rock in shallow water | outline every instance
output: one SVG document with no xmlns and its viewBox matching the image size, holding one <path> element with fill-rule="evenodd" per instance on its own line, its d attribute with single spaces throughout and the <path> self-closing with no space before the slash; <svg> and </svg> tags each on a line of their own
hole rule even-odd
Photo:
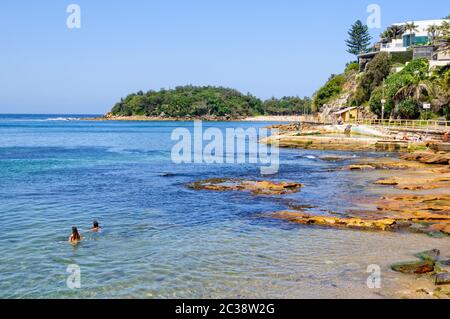
<svg viewBox="0 0 450 319">
<path fill-rule="evenodd" d="M 392 271 L 400 272 L 406 274 L 423 274 L 433 272 L 434 270 L 435 263 L 432 261 L 427 260 L 423 261 L 413 262 L 398 263 L 391 266 Z"/>
<path fill-rule="evenodd" d="M 345 228 L 367 230 L 372 230 L 385 231 L 397 226 L 396 220 L 390 219 L 375 219 L 345 218 L 341 218 L 329 216 L 317 216 L 309 215 L 297 212 L 278 212 L 268 215 L 272 218 L 283 220 L 299 224 L 307 225 L 328 226 L 326 227 Z"/>
<path fill-rule="evenodd" d="M 432 250 L 426 251 L 415 254 L 414 256 L 422 260 L 427 261 L 431 261 L 435 262 L 439 260 L 440 255 L 440 251 L 438 249 L 434 249 Z"/>
<path fill-rule="evenodd" d="M 429 152 L 417 152 L 413 153 L 402 156 L 402 160 L 403 159 L 411 161 L 417 161 L 426 164 L 437 164 L 446 165 L 450 164 L 450 153 L 444 152 L 435 152 L 437 153 Z"/>
<path fill-rule="evenodd" d="M 437 262 L 435 266 L 435 271 L 440 273 L 443 272 L 450 273 L 450 258 L 449 260 L 445 260 Z"/>
<path fill-rule="evenodd" d="M 374 183 L 374 184 L 378 185 L 391 186 L 395 186 L 399 184 L 399 182 L 397 180 L 393 179 L 381 179 L 383 180 L 379 180 Z"/>
<path fill-rule="evenodd" d="M 436 275 L 435 282 L 436 285 L 449 285 L 450 283 L 450 273 L 440 273 Z"/>
<path fill-rule="evenodd" d="M 368 164 L 353 164 L 355 165 L 350 165 L 343 169 L 346 170 L 346 169 L 349 170 L 353 171 L 358 170 L 374 170 L 377 168 L 373 166 Z"/>
<path fill-rule="evenodd" d="M 177 175 L 173 173 L 162 173 L 158 176 L 163 177 L 174 177 Z"/>
<path fill-rule="evenodd" d="M 250 192 L 254 195 L 279 195 L 290 194 L 299 192 L 303 185 L 295 182 L 283 182 L 261 181 L 255 181 L 235 179 L 210 179 L 208 180 L 200 181 L 189 184 L 188 187 L 195 190 L 225 191 L 244 191 Z"/>
</svg>

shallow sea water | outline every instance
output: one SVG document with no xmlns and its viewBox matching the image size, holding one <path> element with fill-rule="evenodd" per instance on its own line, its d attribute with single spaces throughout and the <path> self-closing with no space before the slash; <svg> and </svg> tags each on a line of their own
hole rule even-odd
<svg viewBox="0 0 450 319">
<path fill-rule="evenodd" d="M 167 122 L 106 122 L 64 121 L 61 115 L 49 116 L 0 116 L 0 297 L 5 298 L 376 298 L 390 296 L 410 279 L 393 273 L 388 268 L 390 263 L 407 259 L 420 250 L 435 248 L 448 249 L 448 241 L 414 234 L 364 232 L 300 226 L 265 218 L 261 214 L 287 209 L 289 204 L 312 205 L 317 212 L 333 211 L 338 213 L 354 208 L 351 199 L 357 196 L 373 196 L 364 192 L 371 181 L 347 172 L 337 172 L 332 170 L 346 163 L 323 162 L 319 157 L 342 154 L 359 157 L 388 155 L 294 150 L 280 150 L 281 170 L 270 179 L 302 182 L 305 186 L 300 193 L 273 197 L 255 196 L 245 193 L 218 193 L 189 190 L 185 184 L 202 179 L 220 177 L 260 179 L 259 165 L 237 165 L 173 164 L 171 160 L 171 131 L 178 127 L 193 129 L 193 123 Z M 367 266 L 378 264 L 382 270 L 382 289 L 367 288 Z M 78 264 L 81 270 L 81 289 L 72 290 L 67 287 L 67 266 Z M 215 127 L 224 130 L 228 127 L 263 127 L 270 123 L 204 123 L 204 128 Z M 86 239 L 74 248 L 66 242 L 72 225 L 77 225 Z M 93 219 L 98 219 L 105 229 L 100 235 L 86 233 Z"/>
</svg>

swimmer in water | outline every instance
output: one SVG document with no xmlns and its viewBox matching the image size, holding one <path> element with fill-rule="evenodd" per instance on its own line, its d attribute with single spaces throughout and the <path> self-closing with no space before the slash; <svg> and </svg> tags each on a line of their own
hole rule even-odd
<svg viewBox="0 0 450 319">
<path fill-rule="evenodd" d="M 100 232 L 102 228 L 101 226 L 100 228 L 98 221 L 94 220 L 96 221 L 93 221 L 93 227 L 89 230 L 92 232 Z"/>
<path fill-rule="evenodd" d="M 82 239 L 82 238 L 78 231 L 77 227 L 72 227 L 72 233 L 69 237 L 69 243 L 73 244 L 74 245 L 78 244 Z"/>
</svg>

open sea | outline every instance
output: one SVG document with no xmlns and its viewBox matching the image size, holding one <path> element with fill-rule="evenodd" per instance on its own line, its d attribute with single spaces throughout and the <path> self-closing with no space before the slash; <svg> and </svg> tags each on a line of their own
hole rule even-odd
<svg viewBox="0 0 450 319">
<path fill-rule="evenodd" d="M 354 208 L 351 199 L 360 196 L 376 196 L 364 193 L 371 180 L 362 174 L 333 170 L 345 164 L 322 161 L 320 157 L 343 154 L 358 157 L 375 154 L 349 153 L 282 149 L 280 153 L 281 171 L 268 179 L 280 181 L 297 181 L 306 185 L 298 194 L 270 197 L 234 192 L 210 192 L 189 190 L 185 185 L 196 180 L 218 177 L 261 179 L 258 164 L 174 164 L 171 159 L 171 150 L 175 143 L 170 137 L 173 130 L 180 127 L 193 130 L 193 122 L 94 122 L 81 120 L 94 115 L 0 115 L 0 298 L 376 298 L 390 296 L 410 279 L 388 271 L 389 263 L 411 259 L 412 254 L 425 249 L 446 247 L 447 241 L 414 234 L 365 232 L 301 226 L 265 218 L 261 214 L 288 209 L 289 205 L 306 205 L 320 213 L 330 211 L 338 213 Z M 382 272 L 382 289 L 369 289 L 367 285 L 367 267 L 373 264 L 380 265 Z M 204 128 L 215 127 L 225 132 L 226 128 L 264 127 L 271 123 L 237 123 L 203 123 Z M 80 267 L 80 289 L 69 289 L 67 266 L 76 264 Z M 85 240 L 75 248 L 66 242 L 72 226 L 78 226 Z M 93 234 L 86 232 L 95 218 L 103 227 L 103 233 Z M 374 156 L 389 156 L 382 152 Z"/>
</svg>

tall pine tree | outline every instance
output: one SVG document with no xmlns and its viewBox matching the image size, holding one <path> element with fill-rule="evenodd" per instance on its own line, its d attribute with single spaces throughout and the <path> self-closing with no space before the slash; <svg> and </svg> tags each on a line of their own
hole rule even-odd
<svg viewBox="0 0 450 319">
<path fill-rule="evenodd" d="M 368 27 L 359 20 L 357 20 L 351 27 L 348 33 L 349 39 L 345 41 L 348 47 L 347 52 L 356 55 L 356 56 L 362 53 L 368 52 L 371 40 L 372 39 L 368 31 Z"/>
</svg>

